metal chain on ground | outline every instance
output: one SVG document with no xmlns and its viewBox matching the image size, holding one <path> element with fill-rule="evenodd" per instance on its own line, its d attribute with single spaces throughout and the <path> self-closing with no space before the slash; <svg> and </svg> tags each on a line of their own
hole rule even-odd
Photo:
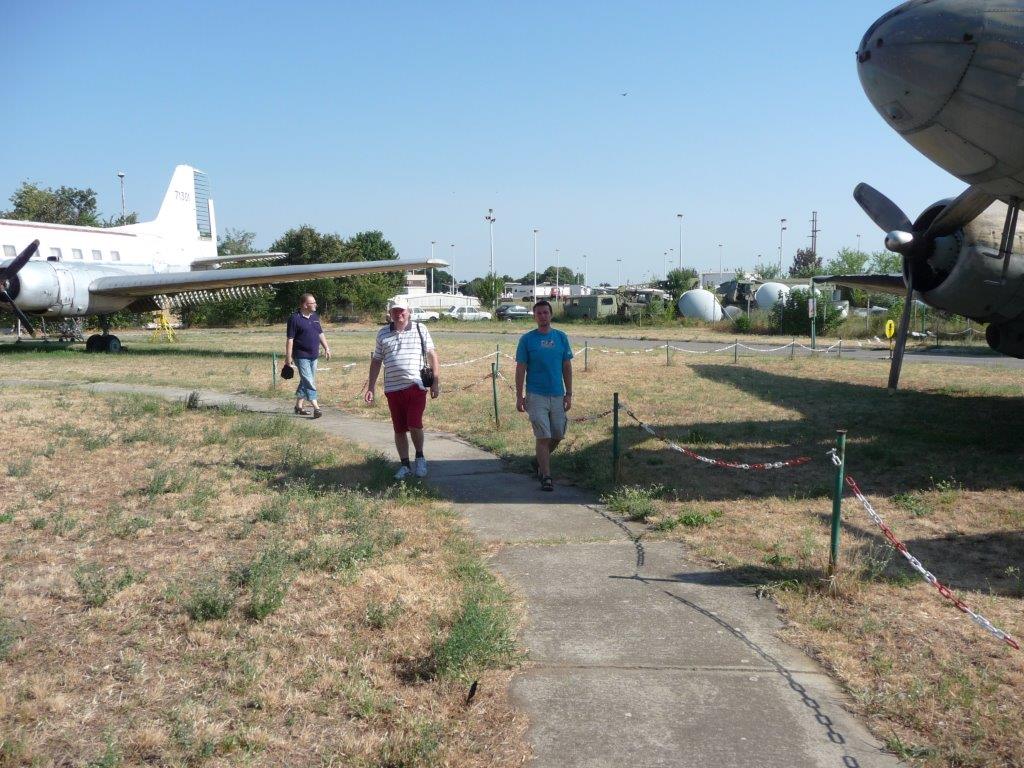
<svg viewBox="0 0 1024 768">
<path fill-rule="evenodd" d="M 704 456 L 686 448 L 658 434 L 650 425 L 643 421 L 627 406 L 620 402 L 620 407 L 647 432 L 656 438 L 664 442 L 672 449 L 698 461 L 714 466 L 728 468 L 746 470 L 768 470 L 799 466 L 810 462 L 812 458 L 805 456 L 792 459 L 772 462 L 752 463 L 731 462 Z"/>
<path fill-rule="evenodd" d="M 846 482 L 871 519 L 881 530 L 884 536 L 895 549 L 900 552 L 913 568 L 944 597 L 952 602 L 957 609 L 966 614 L 979 626 L 1014 649 L 1020 650 L 1020 644 L 1009 634 L 993 625 L 988 619 L 974 611 L 958 598 L 928 570 L 923 565 L 916 557 L 911 554 L 905 544 L 898 539 L 867 499 L 854 479 L 847 474 Z M 839 465 L 839 457 L 833 451 L 832 462 Z"/>
<path fill-rule="evenodd" d="M 576 417 L 569 417 L 568 420 L 573 423 L 582 423 L 599 420 L 608 416 L 614 412 L 614 409 L 608 409 L 608 410 L 595 414 Z"/>
</svg>

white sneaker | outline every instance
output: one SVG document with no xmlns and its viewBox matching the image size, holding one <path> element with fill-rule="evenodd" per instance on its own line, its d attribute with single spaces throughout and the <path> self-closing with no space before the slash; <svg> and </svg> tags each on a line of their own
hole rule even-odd
<svg viewBox="0 0 1024 768">
<path fill-rule="evenodd" d="M 402 480 L 407 478 L 412 475 L 412 470 L 407 466 L 403 464 L 399 468 L 394 476 L 396 480 Z"/>
<path fill-rule="evenodd" d="M 424 457 L 419 457 L 415 459 L 414 473 L 416 477 L 421 478 L 425 477 L 428 472 L 427 467 L 427 463 Z"/>
</svg>

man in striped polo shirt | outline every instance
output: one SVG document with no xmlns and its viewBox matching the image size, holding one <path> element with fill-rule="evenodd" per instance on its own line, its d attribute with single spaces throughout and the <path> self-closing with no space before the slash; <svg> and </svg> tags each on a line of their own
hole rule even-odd
<svg viewBox="0 0 1024 768">
<path fill-rule="evenodd" d="M 427 465 L 424 453 L 424 436 L 422 419 L 426 404 L 426 389 L 422 382 L 420 371 L 425 363 L 433 372 L 433 382 L 430 388 L 431 398 L 436 399 L 439 394 L 439 362 L 429 330 L 419 323 L 411 322 L 407 307 L 394 305 L 390 311 L 391 322 L 379 331 L 371 358 L 368 382 L 364 399 L 367 404 L 374 403 L 376 382 L 382 366 L 384 370 L 384 392 L 387 399 L 395 435 L 395 443 L 401 464 L 394 478 L 401 480 L 413 475 L 423 478 L 427 473 Z M 407 433 L 411 435 L 415 453 L 415 463 L 411 466 Z"/>
</svg>

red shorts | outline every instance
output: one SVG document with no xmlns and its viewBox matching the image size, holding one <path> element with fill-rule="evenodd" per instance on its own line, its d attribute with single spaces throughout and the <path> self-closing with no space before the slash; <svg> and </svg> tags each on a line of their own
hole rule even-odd
<svg viewBox="0 0 1024 768">
<path fill-rule="evenodd" d="M 388 404 L 395 433 L 404 433 L 411 429 L 423 429 L 422 419 L 426 404 L 427 391 L 413 385 L 404 389 L 385 393 Z"/>
</svg>

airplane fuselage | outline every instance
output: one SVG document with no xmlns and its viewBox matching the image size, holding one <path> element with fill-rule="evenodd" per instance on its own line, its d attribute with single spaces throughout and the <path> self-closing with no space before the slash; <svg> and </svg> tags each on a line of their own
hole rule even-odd
<svg viewBox="0 0 1024 768">
<path fill-rule="evenodd" d="M 858 73 L 867 97 L 886 122 L 920 152 L 954 176 L 1006 200 L 1010 196 L 1024 198 L 1024 0 L 911 0 L 882 15 L 865 33 L 857 50 Z"/>
</svg>

